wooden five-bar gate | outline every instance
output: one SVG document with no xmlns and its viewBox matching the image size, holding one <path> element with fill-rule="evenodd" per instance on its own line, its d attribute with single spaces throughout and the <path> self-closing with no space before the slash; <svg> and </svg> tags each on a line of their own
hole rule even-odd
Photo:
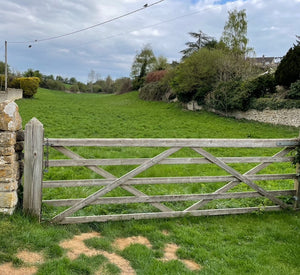
<svg viewBox="0 0 300 275">
<path fill-rule="evenodd" d="M 274 163 L 292 162 L 294 158 L 290 153 L 300 146 L 299 139 L 64 139 L 44 138 L 43 126 L 35 117 L 25 127 L 25 145 L 24 196 L 23 209 L 27 212 L 41 218 L 42 203 L 54 206 L 68 206 L 68 208 L 52 218 L 52 222 L 61 224 L 72 223 L 97 222 L 121 220 L 158 218 L 181 217 L 186 215 L 195 216 L 203 216 L 248 213 L 261 210 L 260 206 L 254 207 L 215 209 L 201 209 L 205 205 L 213 200 L 251 198 L 264 197 L 272 201 L 272 205 L 263 207 L 263 211 L 273 211 L 292 208 L 299 208 L 300 193 L 299 186 L 299 163 L 294 173 L 272 174 L 257 174 L 264 169 Z M 148 158 L 106 159 L 86 159 L 69 149 L 77 146 L 102 147 L 161 147 L 165 150 L 154 157 Z M 214 164 L 227 172 L 225 176 L 200 176 L 138 178 L 137 176 L 148 169 L 158 164 L 162 165 L 183 164 Z M 155 195 L 149 195 L 139 190 L 138 185 L 149 185 L 203 183 L 215 183 L 224 181 L 226 184 L 212 193 L 205 194 Z M 159 212 L 80 216 L 76 216 L 76 212 L 90 205 L 125 204 L 132 203 L 149 203 Z M 83 166 L 104 177 L 100 179 L 43 181 L 43 170 L 46 163 L 49 167 L 72 166 Z M 42 200 L 42 188 L 69 187 L 77 187 L 79 186 L 99 186 L 99 190 L 85 198 L 78 199 Z M 275 155 L 266 157 L 216 157 L 205 148 L 282 148 Z M 255 181 L 294 180 L 294 188 L 286 190 L 265 190 Z M 135 165 L 136 167 L 119 178 L 102 168 L 109 165 Z M 44 146 L 52 147 L 70 159 L 44 160 Z M 236 163 L 256 163 L 256 166 L 244 173 L 239 172 L 228 165 Z M 170 157 L 182 148 L 190 148 L 200 156 L 198 157 Z M 188 201 L 193 202 L 186 209 L 177 211 L 166 205 L 170 202 L 185 202 Z M 102 197 L 117 188 L 121 188 L 132 194 L 131 196 L 113 197 Z M 242 183 L 254 190 L 243 192 L 233 192 L 232 189 Z M 294 204 L 288 204 L 280 198 L 287 195 L 294 200 Z"/>
</svg>

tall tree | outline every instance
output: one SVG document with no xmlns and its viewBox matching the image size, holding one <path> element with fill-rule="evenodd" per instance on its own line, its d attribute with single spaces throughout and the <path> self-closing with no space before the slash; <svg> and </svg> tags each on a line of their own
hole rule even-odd
<svg viewBox="0 0 300 275">
<path fill-rule="evenodd" d="M 206 47 L 210 48 L 216 41 L 214 38 L 209 36 L 200 30 L 199 32 L 189 32 L 189 36 L 190 35 L 197 40 L 193 42 L 187 42 L 184 44 L 188 47 L 187 48 L 181 51 L 180 51 L 183 55 L 182 59 L 184 59 L 188 57 L 199 50 L 200 49 L 204 47 Z"/>
<path fill-rule="evenodd" d="M 146 45 L 140 52 L 136 54 L 131 70 L 131 76 L 133 80 L 133 87 L 134 89 L 138 89 L 143 85 L 145 76 L 147 75 L 147 73 L 151 71 L 156 62 L 156 58 L 155 57 L 152 49 L 150 45 Z"/>
<path fill-rule="evenodd" d="M 221 39 L 221 43 L 223 43 L 226 47 L 227 48 L 235 54 L 238 55 L 246 55 L 251 49 L 247 47 L 248 42 L 247 33 L 247 19 L 246 12 L 245 10 L 237 11 L 236 9 L 228 12 L 229 18 L 228 16 L 228 20 L 225 24 L 223 33 Z"/>
</svg>

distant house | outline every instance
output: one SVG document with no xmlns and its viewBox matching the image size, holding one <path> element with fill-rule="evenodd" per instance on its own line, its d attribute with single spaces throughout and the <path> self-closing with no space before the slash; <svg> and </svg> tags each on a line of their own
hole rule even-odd
<svg viewBox="0 0 300 275">
<path fill-rule="evenodd" d="M 279 64 L 282 59 L 282 57 L 265 57 L 264 55 L 261 57 L 251 58 L 255 65 L 260 66 L 266 68 L 264 67 L 276 68 Z"/>
</svg>

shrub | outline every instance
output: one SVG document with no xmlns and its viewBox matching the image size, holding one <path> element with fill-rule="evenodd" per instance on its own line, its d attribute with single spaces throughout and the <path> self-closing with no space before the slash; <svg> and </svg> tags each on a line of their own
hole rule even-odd
<svg viewBox="0 0 300 275">
<path fill-rule="evenodd" d="M 276 91 L 276 84 L 274 75 L 272 74 L 267 73 L 267 74 L 262 75 L 250 81 L 245 82 L 244 87 L 244 88 L 248 89 L 251 93 L 251 96 L 257 98 L 262 97 L 269 93 L 275 93 Z"/>
<path fill-rule="evenodd" d="M 251 108 L 252 109 L 263 110 L 268 108 L 271 109 L 276 110 L 281 109 L 285 109 L 300 108 L 300 100 L 285 99 L 267 98 L 259 98 L 251 101 L 250 109 Z"/>
<path fill-rule="evenodd" d="M 164 83 L 160 82 L 152 82 L 145 85 L 140 89 L 139 96 L 141 99 L 151 101 L 162 101 L 167 93 L 170 91 L 169 86 Z"/>
<path fill-rule="evenodd" d="M 275 73 L 275 77 L 277 85 L 282 85 L 288 87 L 291 85 L 289 84 L 296 82 L 299 78 L 300 80 L 300 45 L 297 45 L 292 48 L 291 47 L 285 56 L 284 56 L 279 65 Z"/>
<path fill-rule="evenodd" d="M 154 71 L 147 74 L 145 82 L 148 83 L 160 81 L 163 77 L 164 78 L 167 73 L 167 70 L 157 70 L 159 71 Z"/>
<path fill-rule="evenodd" d="M 41 87 L 52 90 L 59 90 L 63 91 L 65 90 L 65 86 L 62 82 L 54 80 L 55 79 L 44 79 L 41 84 Z"/>
<path fill-rule="evenodd" d="M 290 99 L 300 99 L 300 78 L 299 80 L 291 84 L 291 85 L 286 97 Z"/>
<path fill-rule="evenodd" d="M 236 81 L 232 80 L 227 82 L 220 82 L 214 90 L 214 91 L 208 94 L 205 100 L 206 105 L 217 110 L 223 111 L 227 112 L 237 110 L 244 110 L 242 111 L 248 110 L 251 97 L 248 89 L 244 89 L 241 81 Z"/>
<path fill-rule="evenodd" d="M 75 84 L 70 87 L 70 91 L 75 93 L 79 92 L 79 89 L 78 84 Z"/>
<path fill-rule="evenodd" d="M 23 91 L 23 97 L 28 98 L 30 98 L 34 96 L 37 92 L 37 90 L 39 86 L 40 79 L 37 77 L 20 77 L 22 78 L 18 78 L 17 81 L 20 81 L 20 87 Z"/>
<path fill-rule="evenodd" d="M 203 103 L 205 97 L 208 92 L 212 91 L 213 87 L 217 80 L 218 72 L 218 67 L 219 61 L 223 55 L 222 51 L 216 50 L 201 49 L 184 60 L 184 62 L 180 63 L 175 70 L 173 80 L 172 78 L 171 84 L 172 88 L 180 101 L 186 103 L 192 100 L 197 100 L 198 103 Z"/>
<path fill-rule="evenodd" d="M 124 77 L 125 78 L 120 78 L 115 80 L 114 86 L 114 90 L 116 94 L 122 94 L 130 92 L 132 89 L 132 83 L 130 78 Z"/>
</svg>

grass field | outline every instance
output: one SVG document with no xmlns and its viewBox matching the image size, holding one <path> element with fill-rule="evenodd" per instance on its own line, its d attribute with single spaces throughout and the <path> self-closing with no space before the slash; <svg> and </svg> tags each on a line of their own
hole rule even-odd
<svg viewBox="0 0 300 275">
<path fill-rule="evenodd" d="M 66 250 L 61 247 L 60 242 L 83 232 L 95 231 L 101 233 L 101 238 L 92 238 L 84 242 L 89 249 L 103 250 L 114 253 L 128 260 L 137 274 L 299 274 L 300 265 L 299 261 L 300 249 L 296 244 L 300 243 L 300 212 L 256 213 L 251 215 L 171 219 L 123 222 L 94 223 L 82 225 L 57 226 L 45 222 L 40 224 L 18 212 L 10 217 L 0 216 L 0 263 L 12 262 L 15 267 L 26 267 L 26 263 L 17 257 L 17 251 L 24 250 L 34 251 L 44 254 L 45 261 L 36 266 L 38 274 L 95 274 L 100 270 L 105 274 L 116 274 L 122 271 L 101 255 L 93 256 L 82 255 L 73 261 L 68 258 Z M 159 138 L 293 138 L 299 135 L 299 129 L 224 118 L 204 111 L 194 113 L 182 110 L 178 105 L 159 102 L 146 102 L 139 100 L 135 92 L 123 95 L 70 94 L 40 89 L 34 99 L 17 101 L 24 125 L 33 117 L 37 117 L 44 125 L 45 137 L 112 138 L 142 138 L 146 137 Z M 78 148 L 77 152 L 86 157 L 121 157 L 130 155 L 147 156 L 156 153 L 158 149 L 143 149 L 133 152 L 129 149 L 119 150 L 104 149 L 100 150 Z M 208 165 L 200 170 L 197 166 L 178 168 L 179 167 L 154 168 L 143 176 L 156 175 L 185 175 L 218 173 L 219 171 Z M 51 168 L 44 179 L 62 179 L 95 178 L 98 177 L 84 167 L 76 171 L 71 168 Z M 134 244 L 121 251 L 112 245 L 117 238 L 125 238 L 133 236 L 143 236 L 150 241 L 152 249 L 140 244 Z M 257 154 L 272 155 L 274 150 L 244 150 L 234 151 L 232 149 L 220 150 L 213 149 L 213 153 L 217 155 L 244 156 Z M 45 191 L 44 198 L 61 197 L 68 196 L 79 197 L 95 190 L 83 190 L 78 188 L 71 191 L 61 190 Z M 164 254 L 164 248 L 171 242 L 179 247 L 176 254 L 178 260 L 160 261 Z M 178 259 L 190 259 L 202 267 L 199 271 L 192 271 Z M 125 173 L 130 167 L 107 167 L 108 171 L 116 175 Z M 282 169 L 294 172 L 292 165 L 288 165 L 269 167 L 276 173 Z M 165 190 L 151 190 L 151 194 L 172 192 L 172 186 Z M 175 190 L 179 193 L 190 192 L 195 186 Z M 45 209 L 45 217 L 53 215 L 53 209 Z M 241 172 L 253 166 L 235 166 Z M 177 153 L 183 156 L 191 154 L 187 149 Z M 60 158 L 59 154 L 50 151 L 51 158 Z M 276 189 L 276 184 L 272 182 L 265 188 Z M 211 192 L 207 186 L 203 185 L 202 191 Z M 281 182 L 289 187 L 291 182 Z M 118 191 L 116 195 L 120 195 L 123 191 Z"/>
</svg>

